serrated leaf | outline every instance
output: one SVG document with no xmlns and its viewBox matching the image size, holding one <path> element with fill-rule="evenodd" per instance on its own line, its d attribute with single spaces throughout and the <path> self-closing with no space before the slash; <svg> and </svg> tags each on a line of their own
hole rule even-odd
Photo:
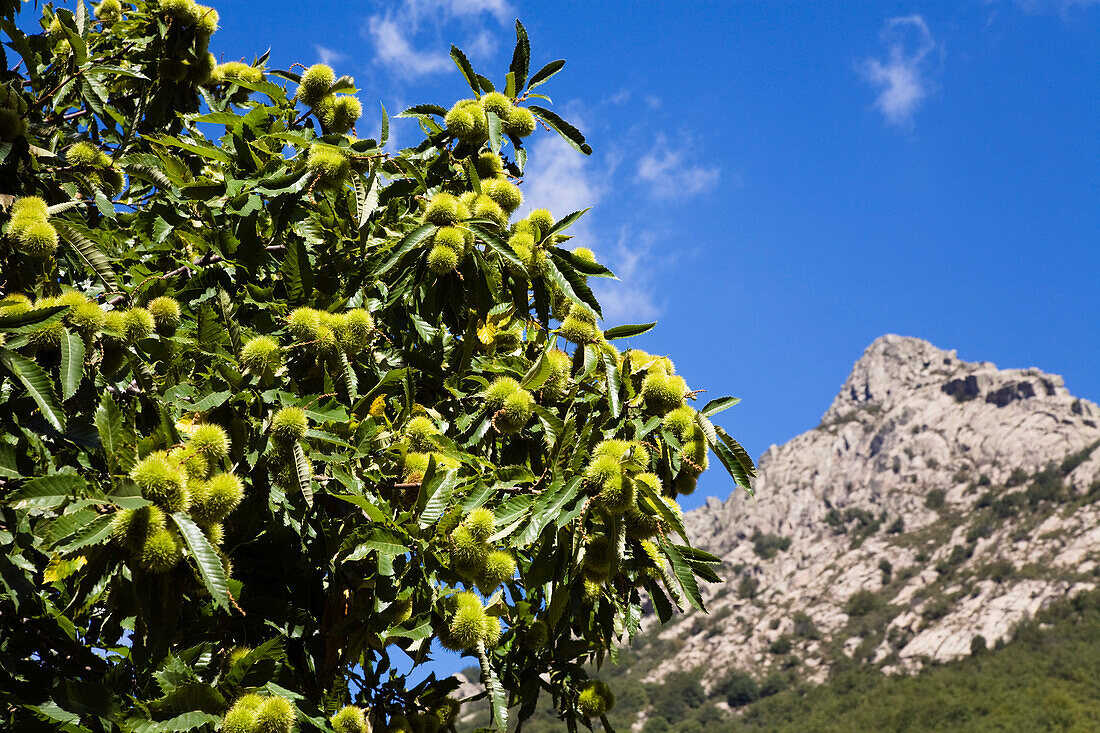
<svg viewBox="0 0 1100 733">
<path fill-rule="evenodd" d="M 685 560 L 676 546 L 663 537 L 658 536 L 659 545 L 669 559 L 676 578 L 692 606 L 705 613 L 707 612 L 700 592 L 694 570 Z"/>
<path fill-rule="evenodd" d="M 726 396 L 710 400 L 699 412 L 708 418 L 737 404 L 741 401 L 740 398 Z"/>
<path fill-rule="evenodd" d="M 391 254 L 389 259 L 375 272 L 375 276 L 379 278 L 398 264 L 404 256 L 434 234 L 438 227 L 432 224 L 424 224 L 409 232 L 402 238 Z"/>
<path fill-rule="evenodd" d="M 582 481 L 581 477 L 575 477 L 568 482 L 559 486 L 552 485 L 541 493 L 532 508 L 530 521 L 516 540 L 519 546 L 526 546 L 537 540 L 547 526 L 561 515 L 565 507 L 577 497 Z"/>
<path fill-rule="evenodd" d="M 468 228 L 484 240 L 489 246 L 514 264 L 522 268 L 524 265 L 523 261 L 515 252 L 510 245 L 500 237 L 487 228 L 476 224 L 468 224 Z"/>
<path fill-rule="evenodd" d="M 604 331 L 604 339 L 609 340 L 628 338 L 646 333 L 654 328 L 656 324 L 657 323 L 630 325 L 620 325 Z"/>
<path fill-rule="evenodd" d="M 491 702 L 492 722 L 498 732 L 505 733 L 508 729 L 507 698 L 504 689 L 492 668 L 482 644 L 478 643 L 478 654 L 481 664 L 482 674 Z"/>
<path fill-rule="evenodd" d="M 453 470 L 446 473 L 444 479 L 428 489 L 428 493 L 419 516 L 418 521 L 421 527 L 428 527 L 439 520 L 449 505 L 455 487 L 458 482 L 457 471 Z M 422 491 L 425 490 L 422 484 Z"/>
<path fill-rule="evenodd" d="M 312 507 L 313 501 L 312 482 L 313 478 L 312 465 L 306 456 L 302 448 L 301 443 L 296 441 L 293 445 L 294 467 L 296 479 L 305 501 L 308 506 Z"/>
<path fill-rule="evenodd" d="M 102 543 L 110 539 L 113 520 L 113 515 L 108 514 L 98 516 L 82 528 L 66 543 L 55 547 L 56 551 L 63 554 L 67 554 L 81 548 Z"/>
<path fill-rule="evenodd" d="M 502 121 L 494 112 L 488 112 L 487 115 L 489 139 L 491 151 L 495 154 L 499 155 L 501 149 Z"/>
<path fill-rule="evenodd" d="M 527 90 L 531 90 L 545 82 L 563 68 L 565 64 L 565 60 L 560 59 L 549 62 L 531 77 L 530 82 Z"/>
<path fill-rule="evenodd" d="M 419 104 L 408 108 L 395 117 L 413 117 L 423 115 L 428 115 L 445 116 L 447 113 L 447 109 L 441 106 L 433 104 Z"/>
<path fill-rule="evenodd" d="M 526 84 L 529 71 L 530 45 L 527 32 L 521 22 L 517 19 L 515 24 L 517 40 L 509 70 L 514 76 L 514 83 L 515 89 L 523 89 Z"/>
<path fill-rule="evenodd" d="M 475 97 L 480 99 L 480 84 L 478 78 L 465 54 L 456 46 L 452 45 L 450 53 L 451 58 L 455 62 L 463 76 L 474 93 Z"/>
<path fill-rule="evenodd" d="M 640 489 L 642 494 L 648 502 L 668 525 L 682 537 L 687 538 L 686 531 L 683 524 L 682 517 L 678 512 L 671 507 L 647 484 L 640 482 L 636 484 Z"/>
<path fill-rule="evenodd" d="M 91 273 L 100 278 L 108 290 L 114 290 L 118 287 L 116 274 L 112 268 L 108 259 L 95 243 L 90 240 L 81 232 L 69 225 L 58 222 L 54 225 L 61 239 L 69 246 L 80 261 L 84 263 Z"/>
<path fill-rule="evenodd" d="M 83 363 L 85 350 L 83 338 L 66 330 L 61 341 L 61 355 L 60 372 L 62 392 L 62 401 L 67 400 L 74 395 L 83 377 Z"/>
<path fill-rule="evenodd" d="M 552 280 L 571 301 L 591 309 L 602 318 L 603 314 L 598 301 L 582 276 L 575 271 L 570 264 L 551 252 L 546 262 L 546 276 Z"/>
<path fill-rule="evenodd" d="M 62 319 L 70 307 L 62 305 L 45 308 L 38 308 L 11 315 L 4 315 L 5 307 L 0 307 L 0 331 L 10 334 L 17 333 L 26 333 Z"/>
<path fill-rule="evenodd" d="M 59 431 L 64 432 L 66 428 L 66 417 L 55 392 L 52 380 L 34 361 L 7 349 L 0 348 L 0 362 L 11 374 L 17 378 L 38 406 L 42 415 L 50 425 Z"/>
<path fill-rule="evenodd" d="M 617 366 L 608 353 L 601 351 L 601 356 L 605 369 L 605 373 L 607 381 L 607 391 L 611 413 L 613 418 L 618 418 L 621 411 L 621 403 L 619 393 L 621 386 L 619 374 Z"/>
<path fill-rule="evenodd" d="M 605 266 L 597 262 L 593 262 L 577 255 L 574 251 L 567 250 L 559 247 L 551 246 L 546 249 L 569 262 L 577 272 L 585 275 L 617 279 L 615 273 Z"/>
<path fill-rule="evenodd" d="M 591 155 L 592 147 L 586 143 L 584 135 L 575 127 L 550 110 L 536 105 L 531 105 L 527 108 L 539 118 L 562 136 L 572 147 L 586 155 Z"/>
<path fill-rule="evenodd" d="M 199 728 L 213 725 L 221 721 L 221 716 L 199 711 L 190 711 L 163 721 L 146 721 L 135 725 L 129 729 L 133 733 L 183 733 Z"/>
<path fill-rule="evenodd" d="M 190 518 L 180 512 L 171 515 L 199 569 L 200 574 L 207 589 L 217 606 L 226 610 L 230 609 L 227 581 L 223 564 L 215 548 L 211 545 L 202 531 Z"/>
<path fill-rule="evenodd" d="M 572 212 L 556 221 L 547 232 L 542 233 L 545 239 L 548 235 L 561 233 L 569 228 L 592 208 L 588 207 L 584 209 Z"/>
<path fill-rule="evenodd" d="M 43 509 L 57 507 L 72 499 L 78 498 L 86 485 L 86 481 L 77 474 L 51 474 L 30 480 L 18 491 L 6 500 L 14 509 Z"/>
<path fill-rule="evenodd" d="M 552 367 L 545 351 L 543 352 L 527 371 L 520 382 L 521 387 L 530 391 L 535 391 L 542 387 L 549 379 L 552 375 Z"/>
</svg>

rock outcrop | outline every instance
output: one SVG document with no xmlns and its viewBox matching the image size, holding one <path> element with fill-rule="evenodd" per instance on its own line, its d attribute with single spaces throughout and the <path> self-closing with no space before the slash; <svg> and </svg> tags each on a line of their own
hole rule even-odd
<svg viewBox="0 0 1100 733">
<path fill-rule="evenodd" d="M 802 665 L 806 678 L 821 680 L 842 655 L 895 671 L 912 671 L 928 660 L 946 660 L 971 652 L 972 644 L 993 644 L 1007 636 L 1013 624 L 1058 597 L 1094 586 L 1100 547 L 1100 463 L 1100 407 L 1070 395 L 1061 378 L 1035 369 L 998 370 L 992 363 L 967 363 L 923 340 L 890 335 L 877 339 L 858 361 L 818 427 L 766 452 L 760 462 L 754 500 L 741 491 L 687 514 L 686 525 L 693 544 L 722 557 L 728 582 L 708 587 L 710 616 L 693 613 L 657 632 L 662 640 L 675 642 L 677 653 L 648 672 L 650 682 L 676 669 L 700 669 L 711 685 L 735 666 L 761 676 L 774 665 Z"/>
</svg>

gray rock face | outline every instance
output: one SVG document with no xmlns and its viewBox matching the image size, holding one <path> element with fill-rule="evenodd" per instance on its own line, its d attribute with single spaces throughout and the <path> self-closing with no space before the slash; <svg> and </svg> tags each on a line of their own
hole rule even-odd
<svg viewBox="0 0 1100 733">
<path fill-rule="evenodd" d="M 1007 636 L 1013 624 L 1058 597 L 1094 586 L 1100 539 L 1100 465 L 1100 409 L 1096 404 L 1072 397 L 1059 377 L 1033 368 L 999 370 L 991 363 L 969 363 L 920 339 L 888 335 L 875 340 L 858 361 L 818 427 L 764 453 L 755 484 L 756 500 L 739 491 L 723 502 L 713 500 L 684 518 L 692 543 L 723 558 L 727 583 L 707 587 L 710 616 L 690 613 L 659 632 L 661 638 L 677 640 L 679 651 L 648 676 L 652 681 L 675 669 L 704 668 L 704 682 L 711 685 L 734 666 L 762 675 L 771 665 L 799 660 L 808 678 L 822 680 L 839 653 L 877 663 L 889 671 L 911 671 L 927 660 L 945 660 L 969 653 L 976 635 L 990 645 Z M 768 560 L 761 556 L 768 534 L 790 539 L 789 547 Z M 860 590 L 870 597 L 868 609 L 849 607 L 849 599 Z M 790 653 L 777 652 L 773 643 L 782 638 L 792 642 Z"/>
</svg>

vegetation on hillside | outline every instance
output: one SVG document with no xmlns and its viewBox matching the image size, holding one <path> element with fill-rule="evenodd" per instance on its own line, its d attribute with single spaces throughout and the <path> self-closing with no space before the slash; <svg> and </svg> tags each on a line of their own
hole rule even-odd
<svg viewBox="0 0 1100 733">
<path fill-rule="evenodd" d="M 697 669 L 670 673 L 662 682 L 649 684 L 639 681 L 652 666 L 632 651 L 622 652 L 628 663 L 602 672 L 617 690 L 620 705 L 608 719 L 617 730 L 628 730 L 639 711 L 646 711 L 645 733 L 745 733 L 760 731 L 781 733 L 873 731 L 891 732 L 942 731 L 975 732 L 1026 731 L 1095 731 L 1100 723 L 1100 696 L 1095 683 L 1100 677 L 1100 592 L 1089 592 L 1059 602 L 1018 626 L 1009 642 L 990 648 L 977 636 L 970 656 L 954 662 L 929 666 L 915 676 L 885 676 L 875 666 L 851 666 L 819 686 L 800 682 L 796 669 L 774 671 L 760 681 L 743 670 L 733 670 L 708 693 L 701 687 Z M 550 733 L 561 729 L 559 721 L 541 710 L 523 729 L 532 733 Z M 674 643 L 649 640 L 645 656 L 675 654 Z"/>
</svg>

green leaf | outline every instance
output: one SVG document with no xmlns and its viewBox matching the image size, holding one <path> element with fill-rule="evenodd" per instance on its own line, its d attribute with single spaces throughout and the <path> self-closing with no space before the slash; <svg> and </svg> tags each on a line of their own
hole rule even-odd
<svg viewBox="0 0 1100 733">
<path fill-rule="evenodd" d="M 693 568 L 685 560 L 679 551 L 677 546 L 670 542 L 664 536 L 658 536 L 659 545 L 669 559 L 675 576 L 692 606 L 705 613 L 707 612 L 700 592 Z"/>
<path fill-rule="evenodd" d="M 287 294 L 287 298 L 290 303 L 297 304 L 304 303 L 312 296 L 313 288 L 313 269 L 305 246 L 299 239 L 288 243 L 281 269 L 282 277 Z"/>
<path fill-rule="evenodd" d="M 617 339 L 628 338 L 646 333 L 654 328 L 657 323 L 653 322 L 648 324 L 628 325 L 620 325 L 604 331 L 604 338 L 609 341 Z"/>
<path fill-rule="evenodd" d="M 582 276 L 575 271 L 570 264 L 551 251 L 547 261 L 546 275 L 552 280 L 571 301 L 591 309 L 602 318 L 603 314 L 598 301 Z"/>
<path fill-rule="evenodd" d="M 419 104 L 408 108 L 396 116 L 400 118 L 409 117 L 415 117 L 423 115 L 428 115 L 445 116 L 448 110 L 441 106 L 433 104 Z"/>
<path fill-rule="evenodd" d="M 548 63 L 532 76 L 527 90 L 532 90 L 548 80 L 565 66 L 565 60 L 560 59 Z"/>
<path fill-rule="evenodd" d="M 480 99 L 480 86 L 478 78 L 465 54 L 456 46 L 452 45 L 450 55 L 458 67 L 460 71 L 470 87 L 473 91 L 476 98 Z"/>
<path fill-rule="evenodd" d="M 579 256 L 573 251 L 558 247 L 551 246 L 546 249 L 568 262 L 580 273 L 585 275 L 617 279 L 614 273 L 605 266 L 597 262 L 593 262 Z"/>
<path fill-rule="evenodd" d="M 372 521 L 381 523 L 387 521 L 386 515 L 376 506 L 364 497 L 347 494 L 336 494 L 335 497 L 359 507 Z"/>
<path fill-rule="evenodd" d="M 504 733 L 508 730 L 507 719 L 507 698 L 503 687 L 491 666 L 483 646 L 479 641 L 478 648 L 478 655 L 481 663 L 482 675 L 491 700 L 492 721 L 497 731 Z"/>
<path fill-rule="evenodd" d="M 363 395 L 353 408 L 353 412 L 360 414 L 364 409 L 368 409 L 376 397 L 388 386 L 404 379 L 407 373 L 407 369 L 403 367 L 388 371 L 376 385 Z"/>
<path fill-rule="evenodd" d="M 525 389 L 531 391 L 539 390 L 548 380 L 552 374 L 552 368 L 545 351 L 543 352 L 527 371 L 519 384 Z"/>
<path fill-rule="evenodd" d="M 109 261 L 97 245 L 87 238 L 86 234 L 69 225 L 57 222 L 53 224 L 60 237 L 73 251 L 81 262 L 83 262 L 90 272 L 100 278 L 109 291 L 118 289 L 117 277 Z"/>
<path fill-rule="evenodd" d="M 747 451 L 722 428 L 715 426 L 715 432 L 722 442 L 714 446 L 717 453 L 719 445 L 723 446 L 730 454 L 736 462 L 744 476 L 744 482 L 738 481 L 740 485 L 748 491 L 750 495 L 755 496 L 749 479 L 756 477 L 756 468 Z"/>
<path fill-rule="evenodd" d="M 59 431 L 64 432 L 66 428 L 66 418 L 49 376 L 33 361 L 8 349 L 0 348 L 0 363 L 14 376 L 19 380 L 38 406 L 42 415 L 50 425 Z"/>
<path fill-rule="evenodd" d="M 570 227 L 586 213 L 591 209 L 591 206 L 581 210 L 572 212 L 565 216 L 555 222 L 548 232 L 543 233 L 544 238 L 550 235 L 560 233 L 566 230 Z"/>
<path fill-rule="evenodd" d="M 496 251 L 514 264 L 523 267 L 524 265 L 523 261 L 515 252 L 507 242 L 487 228 L 483 226 L 475 224 L 468 224 L 467 227 L 480 237 Z"/>
<path fill-rule="evenodd" d="M 217 606 L 228 611 L 230 607 L 227 580 L 222 562 L 215 548 L 211 545 L 202 531 L 190 518 L 180 513 L 173 513 L 172 517 L 198 566 L 203 582 Z"/>
<path fill-rule="evenodd" d="M 514 50 L 512 60 L 509 68 L 515 79 L 515 89 L 521 90 L 525 87 L 529 71 L 530 45 L 527 32 L 521 22 L 517 19 L 515 24 L 517 40 Z"/>
<path fill-rule="evenodd" d="M 67 400 L 74 395 L 83 377 L 83 362 L 85 350 L 83 338 L 77 334 L 66 331 L 61 341 L 61 357 L 60 370 L 62 393 L 62 399 Z"/>
<path fill-rule="evenodd" d="M 562 514 L 566 506 L 577 497 L 582 481 L 582 477 L 575 477 L 563 485 L 551 485 L 541 493 L 532 508 L 530 521 L 516 541 L 519 546 L 526 546 L 534 542 L 548 525 Z"/>
<path fill-rule="evenodd" d="M 662 498 L 649 486 L 639 481 L 636 485 L 640 488 L 643 495 L 667 524 L 682 537 L 686 538 L 687 536 L 680 513 L 668 506 Z"/>
<path fill-rule="evenodd" d="M 500 119 L 494 112 L 488 112 L 487 114 L 490 148 L 493 153 L 499 155 L 501 147 L 501 134 L 502 124 Z"/>
<path fill-rule="evenodd" d="M 0 331 L 7 333 L 26 333 L 62 319 L 70 307 L 64 305 L 29 310 L 22 313 L 10 315 L 3 315 L 6 307 L 0 307 Z"/>
<path fill-rule="evenodd" d="M 740 398 L 727 396 L 716 398 L 709 401 L 699 412 L 708 418 L 737 404 L 741 401 Z"/>
<path fill-rule="evenodd" d="M 73 499 L 79 498 L 86 487 L 86 481 L 77 474 L 52 474 L 33 479 L 25 484 L 23 488 L 7 498 L 7 502 L 15 509 L 44 509 L 57 507 Z"/>
<path fill-rule="evenodd" d="M 379 278 L 398 264 L 403 258 L 407 254 L 435 233 L 437 227 L 432 224 L 423 224 L 409 232 L 402 238 L 387 261 L 375 272 L 375 276 Z"/>
<path fill-rule="evenodd" d="M 313 498 L 312 485 L 313 477 L 312 464 L 307 458 L 302 448 L 301 443 L 296 441 L 293 445 L 294 467 L 296 479 L 305 501 L 308 506 L 312 507 L 313 503 Z"/>
<path fill-rule="evenodd" d="M 221 716 L 199 711 L 190 711 L 163 721 L 148 721 L 140 723 L 129 729 L 134 733 L 182 733 L 206 726 L 211 726 L 221 721 Z"/>
<path fill-rule="evenodd" d="M 381 129 L 379 141 L 379 147 L 384 147 L 388 141 L 389 135 L 389 118 L 384 104 L 380 103 L 381 111 Z"/>
<path fill-rule="evenodd" d="M 421 510 L 417 521 L 421 527 L 427 527 L 437 522 L 446 510 L 453 494 L 454 489 L 458 482 L 458 470 L 451 470 L 443 474 L 437 474 L 436 480 L 431 481 L 431 486 L 426 482 L 421 485 L 416 506 Z"/>
<path fill-rule="evenodd" d="M 585 140 L 584 135 L 575 127 L 548 109 L 535 105 L 531 105 L 527 108 L 563 137 L 572 147 L 586 155 L 591 155 L 592 149 Z"/>
<path fill-rule="evenodd" d="M 76 533 L 66 544 L 55 547 L 56 551 L 63 554 L 67 554 L 84 547 L 99 544 L 107 541 L 110 537 L 114 517 L 110 514 L 98 516 Z"/>
<path fill-rule="evenodd" d="M 607 380 L 607 391 L 611 413 L 613 418 L 618 418 L 621 411 L 621 404 L 619 394 L 621 383 L 617 366 L 614 361 L 608 353 L 601 351 L 601 357 L 605 368 L 605 372 Z"/>
</svg>

